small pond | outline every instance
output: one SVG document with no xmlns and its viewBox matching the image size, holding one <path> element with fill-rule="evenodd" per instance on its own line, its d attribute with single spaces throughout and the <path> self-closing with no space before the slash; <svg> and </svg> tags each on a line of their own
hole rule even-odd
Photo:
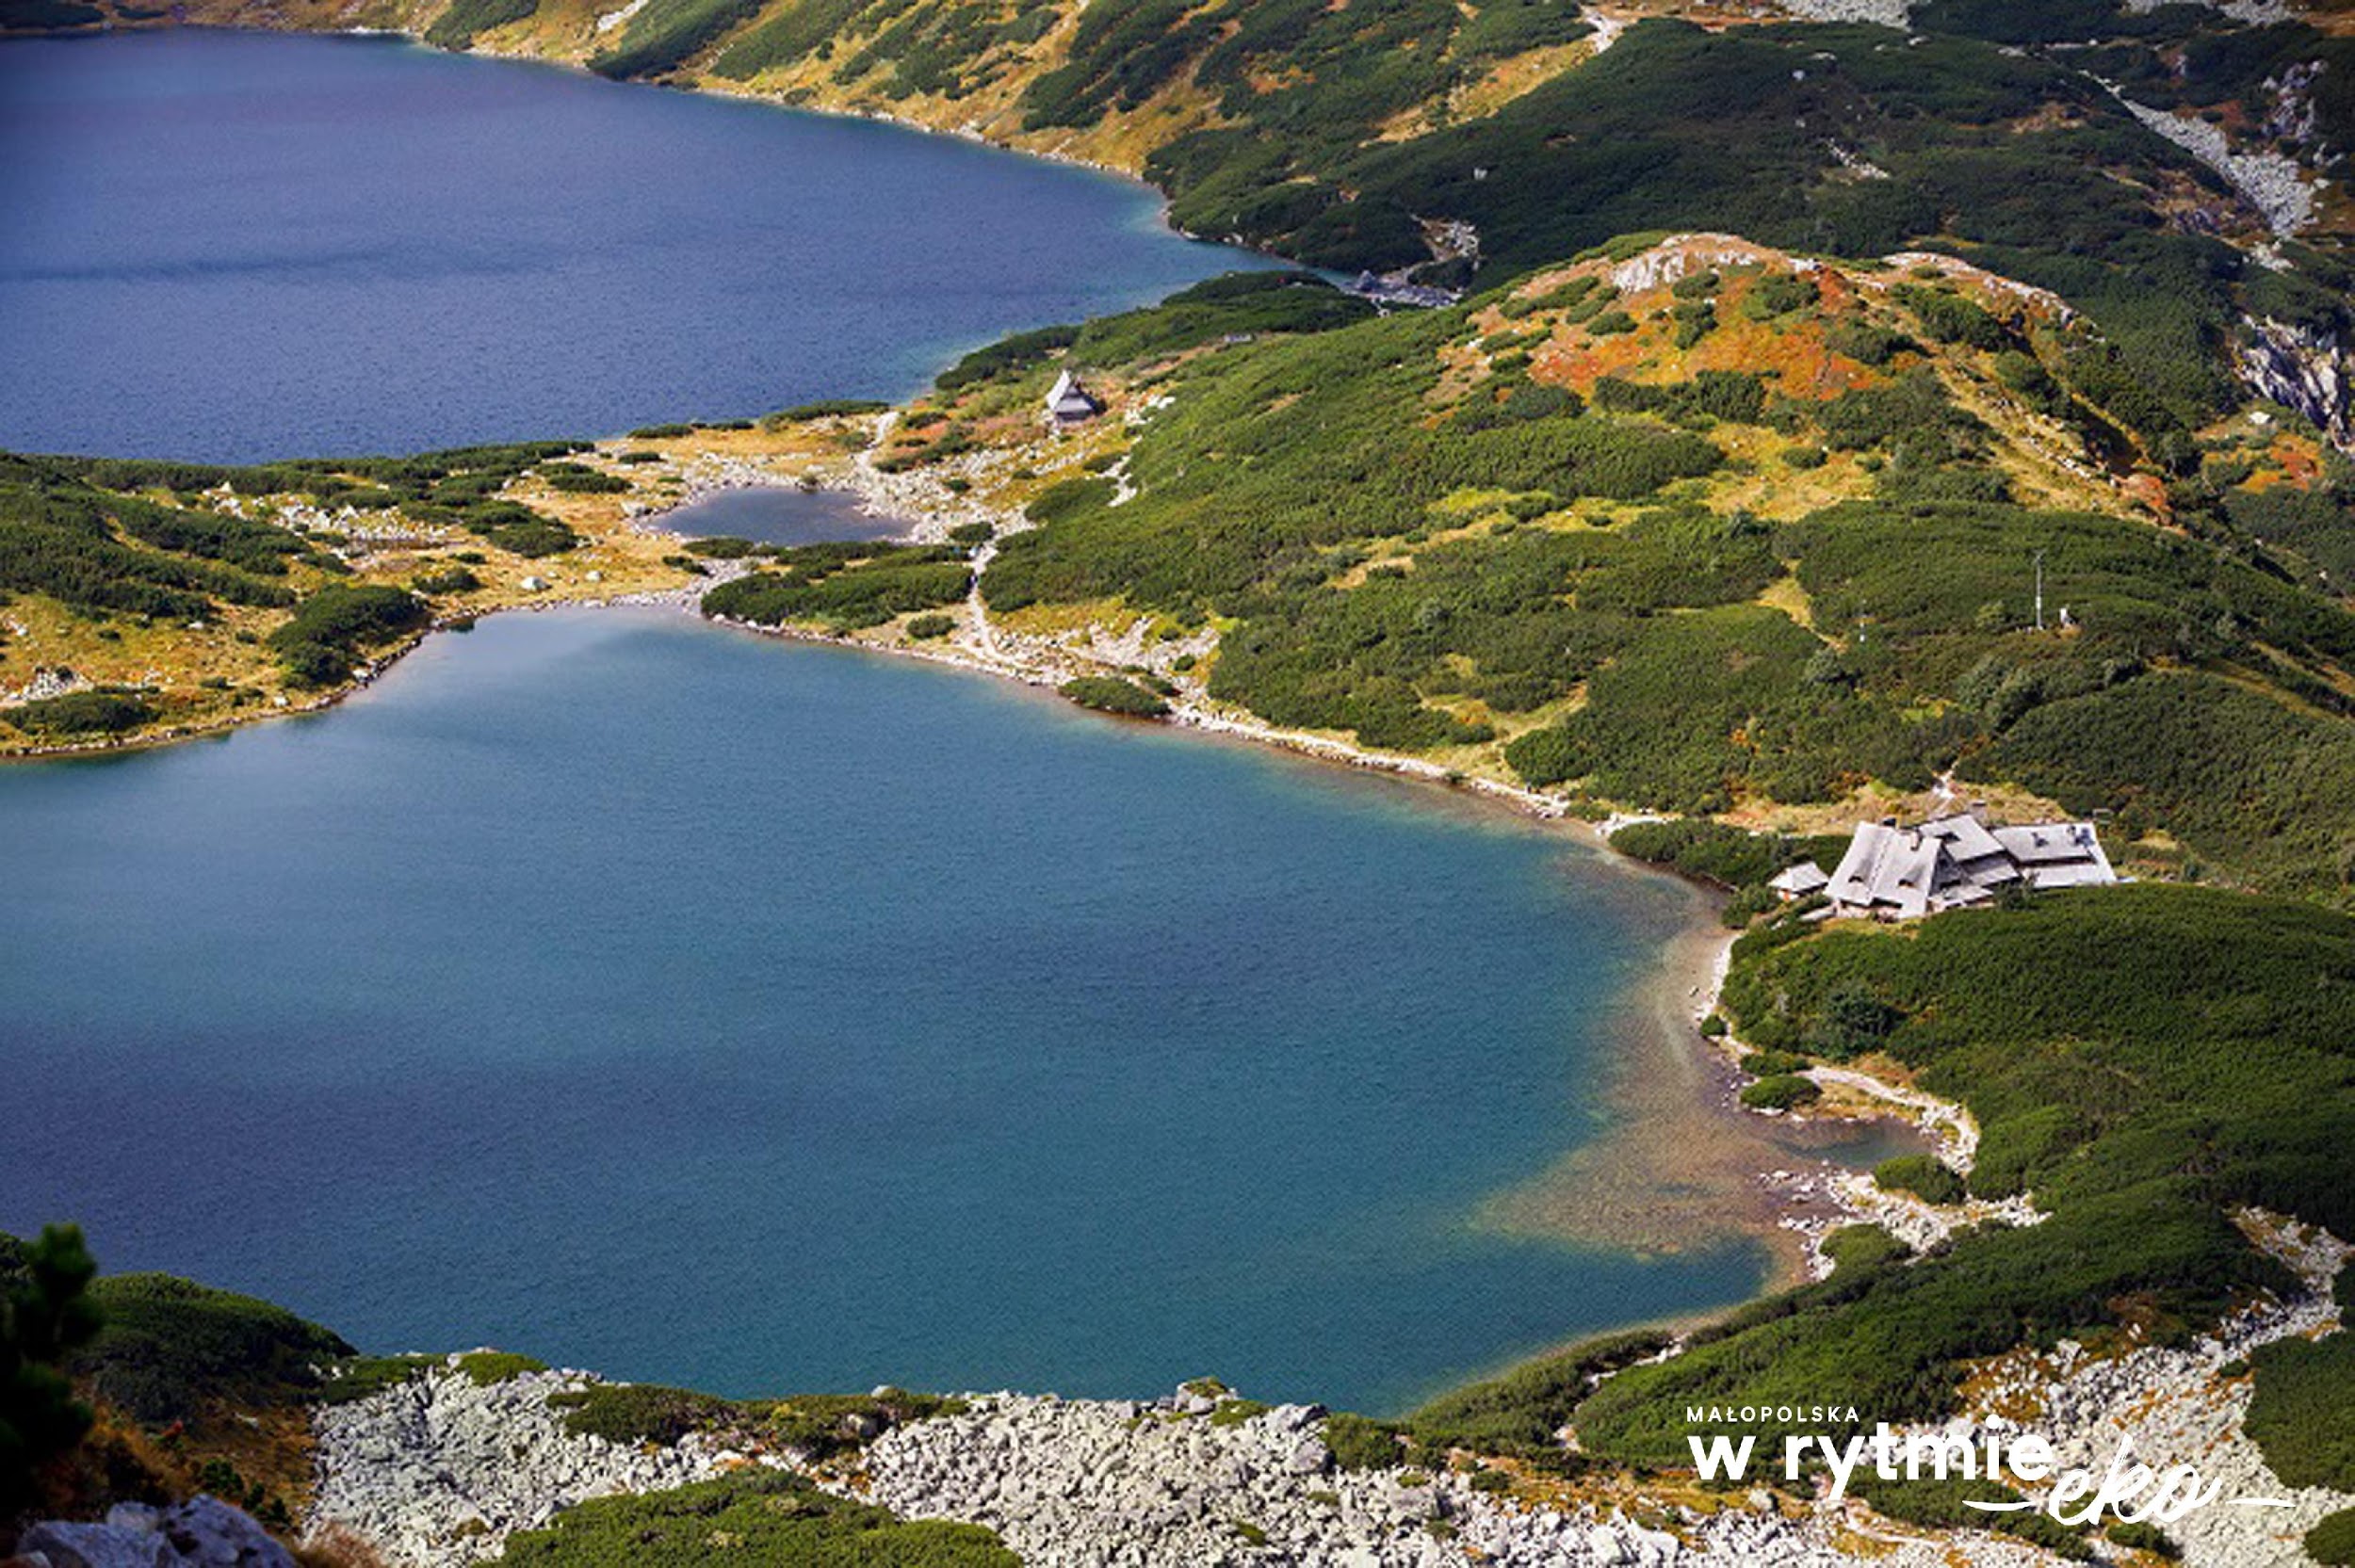
<svg viewBox="0 0 2355 1568">
<path fill-rule="evenodd" d="M 861 496 L 847 491 L 764 485 L 711 492 L 656 519 L 660 526 L 689 538 L 735 537 L 761 543 L 794 545 L 823 542 L 892 539 L 901 536 L 910 525 L 909 520 L 866 509 Z"/>
</svg>

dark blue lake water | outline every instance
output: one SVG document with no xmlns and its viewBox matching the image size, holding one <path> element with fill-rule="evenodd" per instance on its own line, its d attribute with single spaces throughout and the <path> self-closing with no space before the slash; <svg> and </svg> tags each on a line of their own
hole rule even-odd
<svg viewBox="0 0 2355 1568">
<path fill-rule="evenodd" d="M 284 1301 L 378 1350 L 499 1344 L 617 1374 L 749 1392 L 902 1383 L 1142 1396 L 1212 1372 L 1253 1393 L 1384 1408 L 1584 1328 L 1731 1301 L 1759 1285 L 1762 1260 L 1747 1247 L 1654 1260 L 1484 1232 L 1474 1208 L 1598 1130 L 1620 995 L 1687 906 L 1674 887 L 1606 868 L 1556 833 L 1401 784 L 1084 714 L 1055 699 L 954 671 L 723 633 L 650 611 L 506 616 L 430 643 L 368 694 L 334 712 L 137 757 L 0 769 L 0 1104 L 8 1107 L 0 1230 L 79 1217 L 107 1268 L 166 1268 Z"/>
<path fill-rule="evenodd" d="M 1746 1246 L 1662 1259 L 1502 1237 L 1474 1213 L 1604 1127 L 1598 1088 L 1628 1037 L 1624 996 L 1684 907 L 1677 889 L 1605 869 L 1557 835 L 1396 784 L 1093 716 L 985 679 L 633 614 L 506 617 L 427 648 L 336 713 L 138 757 L 0 769 L 0 1230 L 79 1218 L 109 1269 L 163 1268 L 284 1301 L 376 1350 L 497 1343 L 615 1374 L 749 1392 L 902 1383 L 1139 1395 L 1210 1371 L 1256 1393 L 1382 1408 L 1586 1328 L 1732 1301 L 1759 1285 L 1762 1259 Z M 237 459 L 569 433 L 910 388 L 965 344 L 1147 298 L 1240 259 L 1170 237 L 1137 187 L 946 141 L 371 41 L 182 34 L 0 45 L 0 445 Z"/>
<path fill-rule="evenodd" d="M 904 396 L 960 351 L 1011 331 L 1126 307 L 1253 261 L 1236 251 L 1182 241 L 1160 224 L 1158 197 L 1140 186 L 942 137 L 594 79 L 554 68 L 450 57 L 388 40 L 178 32 L 0 44 L 0 447 L 238 460 L 601 433 L 685 417 L 743 417 L 820 396 Z"/>
</svg>

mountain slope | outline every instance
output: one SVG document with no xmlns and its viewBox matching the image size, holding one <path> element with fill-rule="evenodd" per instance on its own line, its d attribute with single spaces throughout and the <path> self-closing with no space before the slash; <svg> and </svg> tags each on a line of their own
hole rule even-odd
<svg viewBox="0 0 2355 1568">
<path fill-rule="evenodd" d="M 1085 464 L 1029 500 L 1039 527 L 1004 539 L 981 585 L 993 617 L 1014 632 L 1089 625 L 1176 688 L 1283 726 L 1329 733 L 1616 806 L 1796 824 L 1878 809 L 1856 793 L 1913 794 L 1951 769 L 2116 811 L 2153 869 L 2181 862 L 2172 832 L 2242 875 L 2317 889 L 2336 884 L 2335 848 L 2355 827 L 2326 782 L 2346 775 L 2355 626 L 2321 565 L 2344 542 L 2347 464 L 2285 413 L 2219 423 L 2193 447 L 2208 467 L 2176 484 L 2122 417 L 2110 342 L 2055 298 L 1940 257 L 1829 265 L 1714 235 L 1612 250 L 1452 309 L 1255 342 L 1213 332 L 1134 353 L 1119 320 L 979 355 L 895 436 L 886 462 L 950 469 L 965 450 L 1029 439 L 1033 400 L 1065 368 L 1087 376 L 1124 417 L 1090 438 Z M 2309 518 L 2304 551 L 2251 529 L 2274 513 Z M 2155 754 L 2111 720 L 2174 739 Z"/>
</svg>

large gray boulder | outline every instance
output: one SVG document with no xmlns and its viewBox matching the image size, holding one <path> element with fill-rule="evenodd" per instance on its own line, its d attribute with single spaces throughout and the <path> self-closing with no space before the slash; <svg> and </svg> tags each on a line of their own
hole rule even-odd
<svg viewBox="0 0 2355 1568">
<path fill-rule="evenodd" d="M 16 1548 L 19 1557 L 44 1559 L 51 1568 L 163 1568 L 171 1561 L 169 1545 L 160 1535 L 106 1525 L 50 1522 L 36 1525 L 22 1534 Z"/>
<path fill-rule="evenodd" d="M 170 1561 L 191 1568 L 298 1568 L 290 1553 L 246 1513 L 209 1496 L 199 1496 L 161 1515 L 160 1532 L 179 1555 Z"/>
<path fill-rule="evenodd" d="M 45 1559 L 52 1568 L 298 1568 L 291 1554 L 249 1515 L 210 1496 L 202 1496 L 162 1511 L 142 1504 L 118 1504 L 103 1524 L 47 1522 L 35 1525 L 19 1539 L 19 1555 Z"/>
</svg>

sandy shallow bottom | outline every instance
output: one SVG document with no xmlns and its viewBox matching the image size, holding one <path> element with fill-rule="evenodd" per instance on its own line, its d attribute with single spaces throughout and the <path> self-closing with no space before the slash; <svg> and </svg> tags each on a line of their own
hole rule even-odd
<svg viewBox="0 0 2355 1568">
<path fill-rule="evenodd" d="M 1826 1163 L 1860 1169 L 1929 1145 L 1903 1121 L 1765 1116 L 1741 1107 L 1735 1093 L 1745 1079 L 1696 1027 L 1713 1003 L 1732 936 L 1714 918 L 1714 900 L 1698 889 L 1686 889 L 1689 919 L 1662 948 L 1656 969 L 1621 1001 L 1609 1027 L 1620 1048 L 1604 1092 L 1611 1118 L 1608 1132 L 1576 1149 L 1541 1175 L 1495 1196 L 1485 1208 L 1485 1220 L 1505 1229 L 1629 1245 L 1670 1255 L 1748 1237 L 1766 1243 L 1776 1265 L 1771 1288 L 1782 1288 L 1807 1278 L 1807 1252 L 1797 1223 L 1829 1220 L 1834 1208 L 1824 1197 L 1795 1196 L 1790 1174 Z M 1651 876 L 1657 874 L 1623 862 L 1611 865 L 1611 875 Z"/>
</svg>

